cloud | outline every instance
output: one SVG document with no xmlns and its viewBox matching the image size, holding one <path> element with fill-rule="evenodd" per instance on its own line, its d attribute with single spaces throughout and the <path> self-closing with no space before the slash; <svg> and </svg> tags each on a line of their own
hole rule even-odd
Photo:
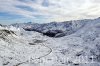
<svg viewBox="0 0 100 66">
<path fill-rule="evenodd" d="M 10 14 L 13 14 L 23 16 L 23 17 L 32 19 L 36 20 L 40 20 L 40 21 L 42 20 L 47 22 L 54 21 L 62 21 L 69 20 L 80 19 L 95 18 L 100 16 L 100 0 L 58 0 L 60 1 L 56 0 L 0 0 L 0 12 L 6 12 Z"/>
</svg>

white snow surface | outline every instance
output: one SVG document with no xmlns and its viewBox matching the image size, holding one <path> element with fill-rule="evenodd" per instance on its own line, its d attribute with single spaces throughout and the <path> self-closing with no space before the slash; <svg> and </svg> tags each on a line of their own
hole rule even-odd
<svg viewBox="0 0 100 66">
<path fill-rule="evenodd" d="M 4 27 L 0 27 L 0 66 L 100 66 L 100 33 L 100 21 L 95 22 L 95 21 L 93 22 L 87 22 L 85 26 L 80 29 L 76 32 L 70 35 L 58 38 L 55 38 L 44 36 L 41 34 L 37 32 L 32 31 L 28 32 L 29 31 L 24 31 L 23 29 L 19 28 L 12 27 L 12 26 L 8 28 Z M 87 59 L 83 61 L 77 62 L 79 61 L 79 57 L 87 57 Z M 5 30 L 11 31 L 9 32 L 11 33 L 6 32 Z M 10 32 L 13 31 L 14 33 Z M 93 57 L 92 59 L 90 58 Z"/>
</svg>

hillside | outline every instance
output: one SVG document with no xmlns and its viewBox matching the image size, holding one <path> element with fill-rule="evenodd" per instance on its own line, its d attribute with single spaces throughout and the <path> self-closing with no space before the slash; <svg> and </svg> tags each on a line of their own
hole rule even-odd
<svg viewBox="0 0 100 66">
<path fill-rule="evenodd" d="M 70 35 L 68 34 L 58 38 L 51 37 L 41 34 L 41 32 L 35 31 L 34 30 L 30 31 L 25 31 L 23 28 L 22 30 L 23 26 L 24 25 L 24 29 L 25 28 L 30 25 L 24 24 L 19 26 L 20 27 L 12 27 L 15 26 L 15 25 L 7 27 L 0 27 L 0 66 L 100 66 L 100 18 L 92 20 L 81 20 L 69 22 L 55 23 L 42 24 L 39 26 L 43 25 L 41 26 L 43 27 L 36 29 L 45 32 L 47 29 L 47 31 L 58 30 L 58 29 L 62 31 L 67 32 L 67 28 L 70 31 L 75 31 L 70 34 Z M 31 26 L 32 24 L 32 28 L 34 27 L 33 24 L 30 23 Z M 36 26 L 34 29 L 37 28 Z M 51 27 L 50 29 L 48 28 Z M 18 25 L 17 23 L 16 25 Z M 65 27 L 64 25 L 65 23 Z M 70 28 L 71 26 L 71 30 Z M 54 26 L 55 25 L 57 26 Z M 66 26 L 67 25 L 69 26 Z M 43 29 L 45 30 L 42 30 Z"/>
</svg>

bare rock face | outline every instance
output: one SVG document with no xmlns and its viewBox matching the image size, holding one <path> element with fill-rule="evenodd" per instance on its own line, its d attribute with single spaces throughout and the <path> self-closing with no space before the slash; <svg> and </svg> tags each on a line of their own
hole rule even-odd
<svg viewBox="0 0 100 66">
<path fill-rule="evenodd" d="M 16 34 L 14 32 L 10 30 L 9 30 L 4 29 L 0 30 L 0 38 L 5 39 L 7 39 L 5 38 L 9 35 Z"/>
<path fill-rule="evenodd" d="M 3 25 L 1 24 L 0 24 L 1 27 Z"/>
<path fill-rule="evenodd" d="M 50 37 L 54 37 L 58 34 L 63 33 L 63 31 L 61 30 L 50 30 L 42 34 L 45 35 L 46 35 Z"/>
</svg>

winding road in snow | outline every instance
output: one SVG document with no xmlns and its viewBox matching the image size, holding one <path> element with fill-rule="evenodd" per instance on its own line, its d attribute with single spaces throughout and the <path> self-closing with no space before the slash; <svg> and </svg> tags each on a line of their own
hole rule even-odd
<svg viewBox="0 0 100 66">
<path fill-rule="evenodd" d="M 50 51 L 46 54 L 37 58 L 31 59 L 33 60 L 40 59 L 47 56 L 52 53 L 52 49 L 43 43 L 41 44 L 37 44 L 35 45 L 40 45 L 48 48 L 49 50 Z M 27 61 L 25 62 L 19 63 L 13 66 L 21 66 L 19 65 L 30 63 Z"/>
</svg>

